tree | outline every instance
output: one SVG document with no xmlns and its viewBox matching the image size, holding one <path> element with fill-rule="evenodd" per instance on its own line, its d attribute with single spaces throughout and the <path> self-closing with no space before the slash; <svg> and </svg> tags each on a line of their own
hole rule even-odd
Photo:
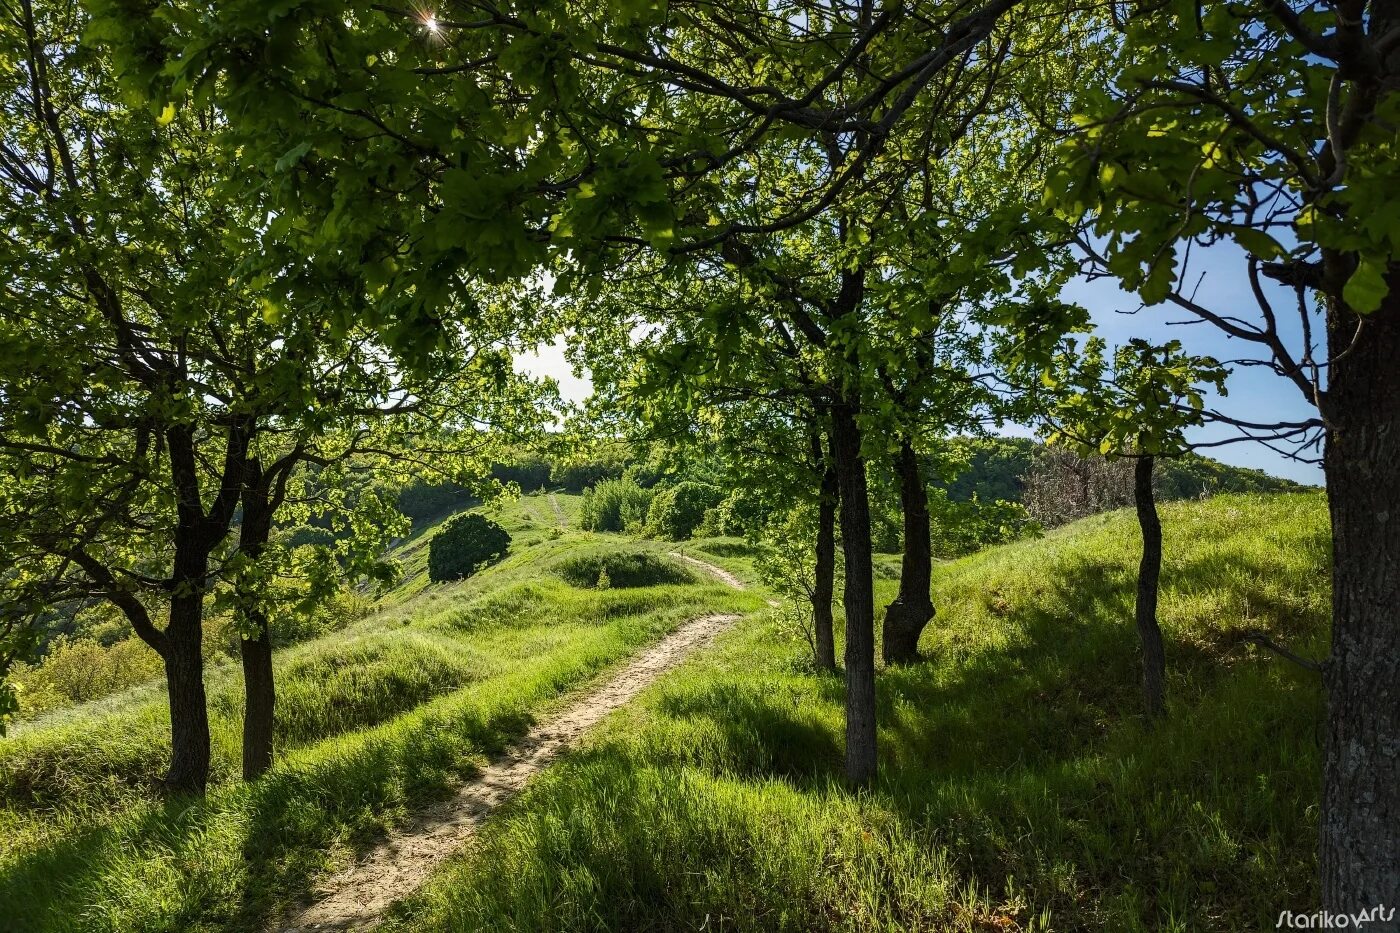
<svg viewBox="0 0 1400 933">
<path fill-rule="evenodd" d="M 988 38 L 1019 0 L 991 0 L 979 7 L 863 3 L 849 8 L 797 2 L 776 16 L 703 5 L 641 5 L 605 17 L 563 1 L 538 5 L 522 17 L 484 5 L 466 22 L 370 4 L 281 6 L 270 18 L 260 2 L 235 2 L 208 9 L 175 2 L 150 11 L 101 3 L 103 34 L 122 42 L 133 86 L 155 99 L 217 93 L 238 131 L 243 156 L 274 179 L 272 196 L 317 218 L 300 236 L 308 260 L 334 264 L 377 297 L 366 314 L 395 324 L 394 344 L 415 342 L 465 276 L 497 281 L 526 274 L 545 258 L 567 256 L 574 268 L 557 279 L 565 291 L 606 265 L 613 256 L 598 245 L 653 249 L 748 265 L 754 248 L 747 242 L 815 222 L 849 193 L 863 197 L 907 174 L 907 166 L 935 160 L 967 116 L 979 110 L 1011 43 Z M 819 343 L 833 365 L 830 456 L 838 477 L 847 563 L 848 772 L 861 784 L 875 775 L 873 598 L 871 594 L 857 307 L 865 294 L 866 272 L 850 270 L 824 298 L 826 327 L 800 335 Z M 843 254 L 857 249 L 868 230 L 846 206 L 828 223 Z M 911 131 L 898 148 L 887 146 L 896 129 Z M 756 68 L 769 78 L 759 89 L 751 86 Z M 759 272 L 771 283 L 774 267 L 760 262 Z"/>
<path fill-rule="evenodd" d="M 501 526 L 478 513 L 473 512 L 450 519 L 429 541 L 428 571 L 430 579 L 436 583 L 456 580 L 472 575 L 480 567 L 502 558 L 509 548 L 510 536 Z"/>
<path fill-rule="evenodd" d="M 1050 387 L 1052 399 L 1043 415 L 1050 443 L 1065 443 L 1081 454 L 1127 457 L 1134 461 L 1133 497 L 1143 542 L 1136 593 L 1135 620 L 1142 648 L 1145 707 L 1150 721 L 1166 715 L 1165 655 L 1157 611 L 1162 559 L 1162 531 L 1153 484 L 1156 459 L 1177 456 L 1188 448 L 1184 429 L 1202 423 L 1204 403 L 1199 387 L 1205 382 L 1224 395 L 1227 371 L 1212 358 L 1187 356 L 1177 340 L 1158 347 L 1141 340 L 1132 340 L 1108 358 L 1104 341 L 1094 336 L 1080 346 L 1072 341 L 1041 375 L 1041 381 Z"/>
<path fill-rule="evenodd" d="M 421 440 L 419 455 L 450 465 L 444 446 L 463 456 L 483 435 L 470 429 L 494 401 L 514 401 L 509 354 L 481 322 L 468 340 L 440 327 L 435 350 L 410 372 L 398 366 L 376 330 L 344 315 L 358 297 L 339 288 L 336 275 L 298 264 L 258 190 L 258 179 L 238 167 L 214 108 L 128 108 L 103 51 L 74 39 L 86 22 L 76 6 L 56 4 L 37 12 L 26 2 L 0 31 L 4 54 L 21 65 L 0 78 L 6 133 L 0 140 L 0 264 L 11 271 L 0 307 L 0 453 L 7 481 L 0 493 L 0 538 L 18 570 L 4 579 L 5 618 L 30 618 L 65 600 L 99 598 L 113 603 L 165 662 L 172 724 L 170 789 L 201 792 L 208 780 L 209 739 L 201 646 L 206 596 L 225 578 L 238 590 L 249 703 L 247 771 L 257 774 L 270 756 L 272 693 L 266 613 L 254 606 L 255 583 L 286 550 L 268 546 L 276 512 L 297 466 L 356 457 L 403 458 L 405 436 Z M 390 418 L 419 419 L 388 431 Z M 233 526 L 241 525 L 237 547 L 228 542 Z M 511 320 L 481 313 L 478 321 Z"/>
<path fill-rule="evenodd" d="M 1268 366 L 1318 408 L 1320 417 L 1286 425 L 1230 418 L 1241 431 L 1306 450 L 1319 430 L 1325 437 L 1324 463 L 1333 533 L 1333 638 L 1324 676 L 1328 694 L 1320 859 L 1324 908 L 1341 914 L 1400 899 L 1400 733 L 1400 639 L 1395 582 L 1400 576 L 1400 525 L 1391 519 L 1400 482 L 1400 354 L 1400 170 L 1394 126 L 1400 111 L 1400 7 L 1392 0 L 1352 0 L 1329 7 L 1280 3 L 1144 6 L 1120 24 L 1114 81 L 1084 88 L 1077 126 L 1048 192 L 1067 217 L 1087 216 L 1090 227 L 1082 246 L 1096 271 L 1116 277 L 1150 304 L 1169 303 L 1231 336 L 1251 353 L 1246 362 Z M 1189 264 L 1190 248 L 1230 242 L 1247 254 L 1239 263 L 1252 288 L 1256 314 L 1239 307 L 1219 308 L 1197 295 Z"/>
</svg>

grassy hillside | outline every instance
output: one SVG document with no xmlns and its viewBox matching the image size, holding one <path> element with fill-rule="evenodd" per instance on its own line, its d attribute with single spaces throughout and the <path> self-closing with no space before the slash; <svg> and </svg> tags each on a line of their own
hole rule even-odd
<svg viewBox="0 0 1400 933">
<path fill-rule="evenodd" d="M 689 617 L 720 611 L 749 613 L 738 629 L 656 686 L 490 820 L 477 842 L 389 921 L 397 933 L 468 930 L 875 930 L 1245 930 L 1271 927 L 1281 905 L 1313 903 L 1320 686 L 1315 676 L 1257 652 L 1240 635 L 1261 628 L 1315 656 L 1325 647 L 1327 526 L 1321 495 L 1232 496 L 1167 506 L 1162 620 L 1168 644 L 1170 721 L 1152 732 L 1141 721 L 1131 604 L 1138 543 L 1131 515 L 1113 512 L 936 568 L 937 618 L 922 643 L 928 662 L 880 675 L 882 779 L 874 790 L 854 795 L 841 786 L 842 681 L 812 671 L 803 646 L 754 591 L 733 592 L 666 556 L 676 546 L 572 531 L 546 495 L 500 509 L 517 542 L 507 560 L 463 583 L 430 587 L 416 573 L 431 529 L 401 547 L 411 577 L 375 615 L 347 629 L 280 653 L 279 766 L 253 786 L 234 782 L 240 696 L 231 670 L 216 675 L 213 705 L 218 782 L 206 802 L 162 802 L 150 788 L 164 754 L 166 724 L 156 684 L 45 720 L 0 747 L 0 916 L 7 931 L 251 930 L 371 846 L 412 809 L 439 797 L 566 695 Z M 750 551 L 740 541 L 690 541 L 683 549 L 751 580 Z M 894 596 L 894 565 L 881 564 L 879 603 Z M 601 568 L 629 586 L 593 587 Z"/>
<path fill-rule="evenodd" d="M 940 614 L 922 642 L 930 662 L 881 675 L 882 779 L 874 791 L 854 796 L 839 785 L 842 733 L 840 679 L 809 673 L 801 647 L 761 616 L 651 691 L 583 751 L 552 770 L 492 821 L 476 847 L 399 912 L 395 931 L 608 929 L 843 930 L 1248 930 L 1271 928 L 1282 904 L 1314 903 L 1321 697 L 1317 678 L 1240 642 L 1245 630 L 1264 628 L 1302 650 L 1320 654 L 1326 641 L 1328 540 L 1324 502 L 1319 494 L 1219 498 L 1163 508 L 1167 536 L 1162 619 L 1169 650 L 1171 721 L 1150 732 L 1140 717 L 1131 604 L 1138 543 L 1131 515 L 1116 512 L 939 567 L 934 587 Z"/>
<path fill-rule="evenodd" d="M 85 705 L 84 712 L 131 703 L 131 695 L 104 698 L 146 681 L 151 684 L 148 700 L 163 704 L 163 668 L 158 655 L 135 636 L 124 619 L 113 619 L 109 627 L 122 639 L 108 646 L 85 638 L 64 647 L 72 655 L 59 658 L 62 663 L 56 671 L 52 650 L 39 668 L 25 668 L 16 679 L 21 691 L 22 713 L 34 721 L 19 720 L 17 732 L 67 719 L 74 700 L 64 695 L 63 685 L 81 687 L 80 695 L 102 701 Z M 432 521 L 420 522 L 410 537 L 396 545 L 389 556 L 403 566 L 399 582 L 385 593 L 374 593 L 364 586 L 345 591 L 304 622 L 296 634 L 296 641 L 344 627 L 376 611 L 400 605 L 428 588 L 426 569 L 429 543 L 451 511 Z M 521 554 L 540 542 L 556 538 L 575 521 L 581 496 L 540 491 L 479 508 L 511 533 L 514 553 Z M 215 690 L 232 689 L 236 681 L 237 638 L 228 626 L 230 619 L 227 614 L 207 619 L 205 646 Z M 465 592 L 473 592 L 476 584 L 468 584 Z M 415 606 L 414 612 L 422 613 L 423 607 Z"/>
<path fill-rule="evenodd" d="M 699 578 L 664 556 L 661 544 L 638 544 L 562 528 L 555 501 L 568 519 L 569 504 L 543 496 L 500 507 L 498 514 L 516 536 L 509 558 L 459 584 L 427 585 L 417 567 L 430 531 L 403 546 L 409 577 L 376 614 L 342 631 L 279 652 L 278 766 L 253 786 L 236 782 L 242 697 L 235 669 L 217 668 L 210 687 L 216 783 L 206 801 L 162 801 L 153 789 L 168 751 L 168 718 L 159 682 L 47 717 L 0 744 L 0 913 L 5 931 L 255 929 L 277 905 L 307 893 L 318 876 L 348 862 L 411 809 L 447 794 L 452 786 L 566 695 L 689 618 L 716 611 L 743 612 L 762 605 L 759 599 Z M 654 572 L 603 591 L 580 579 L 575 568 L 620 549 Z"/>
</svg>

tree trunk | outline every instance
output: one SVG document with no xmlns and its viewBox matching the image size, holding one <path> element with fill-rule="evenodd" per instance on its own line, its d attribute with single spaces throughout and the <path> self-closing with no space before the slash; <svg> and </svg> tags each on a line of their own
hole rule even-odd
<svg viewBox="0 0 1400 933">
<path fill-rule="evenodd" d="M 829 462 L 824 469 L 821 485 L 815 553 L 814 582 L 812 598 L 814 626 L 814 647 L 816 664 L 819 669 L 836 671 L 833 610 L 835 562 L 835 520 L 839 497 L 836 474 Z"/>
<path fill-rule="evenodd" d="M 1333 912 L 1354 912 L 1382 905 L 1400 908 L 1400 501 L 1400 275 L 1391 275 L 1391 290 L 1382 308 L 1365 318 L 1364 330 L 1350 351 L 1357 318 L 1338 308 L 1329 313 L 1328 332 L 1333 363 L 1323 404 L 1328 430 L 1324 462 L 1333 540 L 1333 629 L 1331 654 L 1324 673 L 1328 699 L 1323 775 L 1320 853 L 1323 906 Z M 1366 931 L 1400 931 L 1400 922 L 1367 923 Z"/>
<path fill-rule="evenodd" d="M 852 785 L 872 784 L 877 770 L 877 761 L 873 586 L 869 502 L 864 460 L 861 455 L 861 435 L 856 419 L 857 405 L 847 400 L 833 407 L 831 449 L 840 498 L 841 534 L 845 567 L 843 603 L 846 619 L 845 671 L 846 687 L 846 778 Z"/>
<path fill-rule="evenodd" d="M 267 619 L 262 612 L 253 610 L 244 621 L 245 631 L 240 640 L 240 652 L 245 689 L 245 709 L 243 727 L 242 760 L 244 779 L 251 781 L 265 773 L 271 766 L 273 758 L 273 738 L 275 691 L 271 643 Z M 255 626 L 257 637 L 249 637 L 248 625 Z"/>
<path fill-rule="evenodd" d="M 902 438 L 896 467 L 900 480 L 900 495 L 903 518 L 903 549 L 900 587 L 896 599 L 887 607 L 883 629 L 883 657 L 886 664 L 913 663 L 919 659 L 918 644 L 922 632 L 935 613 L 930 594 L 932 562 L 927 492 L 912 443 L 908 438 Z"/>
<path fill-rule="evenodd" d="M 266 613 L 256 603 L 256 597 L 240 591 L 237 595 L 241 617 L 240 653 L 245 689 L 242 753 L 244 780 L 252 781 L 270 769 L 273 758 L 273 735 L 275 716 L 275 685 L 270 634 Z M 251 562 L 262 556 L 270 537 L 273 509 L 267 484 L 259 462 L 255 457 L 248 463 L 243 499 L 243 520 L 240 528 L 239 551 Z"/>
<path fill-rule="evenodd" d="M 202 627 L 203 592 L 176 595 L 171 601 L 170 620 L 166 633 L 164 656 L 172 731 L 171 759 L 164 784 L 171 792 L 201 794 L 206 790 L 210 767 L 210 735 L 205 687 L 203 678 Z"/>
<path fill-rule="evenodd" d="M 1154 456 L 1138 456 L 1135 466 L 1135 503 L 1143 541 L 1143 548 L 1138 577 L 1136 604 L 1136 623 L 1142 646 L 1144 690 L 1147 716 L 1154 720 L 1165 714 L 1165 661 L 1162 636 L 1157 617 L 1157 610 L 1162 554 L 1162 529 L 1156 506 L 1153 484 Z"/>
</svg>

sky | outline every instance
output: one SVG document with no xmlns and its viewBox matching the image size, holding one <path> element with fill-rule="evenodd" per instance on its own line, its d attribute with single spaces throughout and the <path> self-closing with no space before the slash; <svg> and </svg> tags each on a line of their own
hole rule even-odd
<svg viewBox="0 0 1400 933">
<path fill-rule="evenodd" d="M 1112 346 L 1138 336 L 1157 342 L 1178 339 L 1188 353 L 1213 356 L 1222 361 L 1251 355 L 1255 348 L 1205 323 L 1181 324 L 1191 315 L 1168 304 L 1143 309 L 1135 295 L 1122 291 L 1112 279 L 1078 280 L 1070 283 L 1063 297 L 1089 309 L 1097 331 Z M 1262 367 L 1235 368 L 1227 382 L 1228 397 L 1209 399 L 1208 404 L 1233 417 L 1259 422 L 1306 419 L 1317 414 L 1292 383 Z M 1234 247 L 1221 245 L 1195 251 L 1182 279 L 1196 286 L 1196 301 L 1218 313 L 1233 314 L 1248 322 L 1257 321 L 1259 312 L 1246 276 L 1244 255 Z M 1322 485 L 1320 466 L 1290 459 L 1258 443 L 1245 441 L 1201 450 L 1203 454 L 1232 465 L 1254 468 L 1307 484 Z M 517 367 L 535 376 L 555 378 L 565 399 L 579 402 L 592 392 L 589 380 L 574 373 L 559 340 L 517 357 Z M 1292 293 L 1278 288 L 1270 296 L 1277 311 L 1282 335 L 1292 348 L 1301 345 L 1301 330 Z M 1233 436 L 1239 432 L 1219 425 L 1208 425 L 1188 431 L 1188 440 L 1199 443 Z M 1026 435 L 1027 431 L 1010 428 L 1006 433 Z"/>
</svg>

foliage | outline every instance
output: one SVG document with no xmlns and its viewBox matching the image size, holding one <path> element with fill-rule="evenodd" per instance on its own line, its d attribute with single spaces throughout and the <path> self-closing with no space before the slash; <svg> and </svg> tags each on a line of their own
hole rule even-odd
<svg viewBox="0 0 1400 933">
<path fill-rule="evenodd" d="M 1188 244 L 1233 241 L 1246 254 L 1252 280 L 1274 266 L 1286 281 L 1314 266 L 1312 283 L 1350 312 L 1373 313 L 1389 291 L 1388 274 L 1400 253 L 1400 227 L 1392 221 L 1400 212 L 1400 167 L 1393 128 L 1400 100 L 1378 75 L 1387 68 L 1376 44 L 1391 41 L 1367 35 L 1367 19 L 1266 4 L 1244 8 L 1213 1 L 1196 9 L 1168 6 L 1145 8 L 1125 24 L 1107 85 L 1087 85 L 1061 167 L 1051 176 L 1046 197 L 1070 216 L 1088 212 L 1096 237 L 1106 243 L 1105 267 L 1150 305 L 1169 300 L 1182 284 Z M 1303 373 L 1283 344 L 1271 309 L 1260 305 L 1257 325 L 1232 306 L 1228 318 L 1209 312 L 1202 317 L 1268 352 L 1306 395 L 1311 374 Z M 1303 294 L 1300 309 L 1305 318 L 1314 314 Z M 1314 348 L 1302 347 L 1305 363 Z"/>
<path fill-rule="evenodd" d="M 472 512 L 452 518 L 440 528 L 429 542 L 428 577 L 435 582 L 451 581 L 472 575 L 479 569 L 504 557 L 510 546 L 510 535 L 499 525 L 479 513 Z"/>
<path fill-rule="evenodd" d="M 508 341 L 543 323 L 544 314 L 522 319 L 480 292 L 452 297 L 477 309 L 471 326 L 440 327 L 413 355 L 399 354 L 378 322 L 358 316 L 363 296 L 334 269 L 338 261 L 306 266 L 297 246 L 303 215 L 269 203 L 269 177 L 252 168 L 229 135 L 228 113 L 201 99 L 142 106 L 125 87 L 100 22 L 74 1 L 22 6 L 0 22 L 0 113 L 6 130 L 0 152 L 0 263 L 7 275 L 0 327 L 0 545 L 17 570 L 0 578 L 0 609 L 6 621 L 0 675 L 15 653 L 8 637 L 12 619 L 29 623 L 72 601 L 102 598 L 115 605 L 181 681 L 200 683 L 201 618 L 210 591 L 234 609 L 241 634 L 254 641 L 269 614 L 305 610 L 338 590 L 343 578 L 382 580 L 381 546 L 396 527 L 377 495 L 363 495 L 344 465 L 398 472 L 422 468 L 464 483 L 479 478 L 500 448 L 544 422 L 550 392 L 515 373 Z M 274 527 L 301 526 L 332 512 L 351 535 L 318 535 L 312 552 L 269 539 Z M 196 690 L 172 691 L 175 733 L 202 747 L 204 710 Z M 176 755 L 172 786 L 200 790 L 206 749 L 194 746 Z"/>
<path fill-rule="evenodd" d="M 1064 443 L 1084 452 L 1096 452 L 1101 455 L 1144 454 L 1169 457 L 1187 450 L 1185 429 L 1205 422 L 1203 388 L 1208 385 L 1224 396 L 1227 370 L 1213 358 L 1184 354 L 1180 340 L 1157 346 L 1136 337 L 1109 355 L 1103 339 L 1094 336 L 1079 344 L 1070 341 L 1039 375 L 1051 398 L 1044 401 L 1043 419 L 1049 444 Z"/>
<path fill-rule="evenodd" d="M 17 665 L 10 675 L 19 693 L 20 711 L 26 716 L 107 696 L 158 676 L 164 670 L 160 656 L 137 638 L 126 638 L 107 647 L 91 639 L 59 636 L 49 647 L 43 659 L 35 665 Z"/>
<path fill-rule="evenodd" d="M 954 501 L 945 490 L 935 489 L 928 495 L 931 524 L 931 550 L 935 557 L 946 559 L 964 556 L 988 547 L 1038 535 L 1041 527 L 1021 503 L 1002 500 L 984 502 L 974 494 L 973 498 L 965 502 Z"/>
<path fill-rule="evenodd" d="M 402 486 L 396 495 L 395 508 L 417 527 L 478 504 L 478 500 L 470 489 L 456 483 L 429 480 L 424 478 L 415 478 Z"/>
<path fill-rule="evenodd" d="M 617 479 L 604 479 L 584 492 L 579 513 L 579 525 L 586 530 L 620 532 L 639 532 L 645 523 L 654 493 L 650 490 L 641 488 L 631 476 L 623 476 Z"/>
<path fill-rule="evenodd" d="M 647 534 L 675 540 L 683 540 L 689 538 L 701 524 L 709 510 L 719 505 L 724 498 L 724 492 L 714 485 L 690 481 L 684 481 L 675 485 L 661 489 L 652 499 L 647 515 L 645 529 Z"/>
<path fill-rule="evenodd" d="M 775 607 L 782 633 L 789 638 L 800 637 L 810 652 L 808 660 L 816 656 L 815 623 L 813 605 L 816 584 L 814 543 L 817 530 L 817 510 L 812 504 L 806 504 L 788 511 L 782 518 L 769 522 L 757 537 L 757 548 L 751 548 L 754 568 L 760 580 L 779 599 L 779 605 Z M 835 557 L 834 580 L 839 587 L 843 564 L 841 553 L 837 547 Z"/>
<path fill-rule="evenodd" d="M 581 493 L 602 482 L 621 478 L 624 466 L 615 459 L 581 459 L 572 458 L 551 464 L 550 481 L 568 491 Z"/>
<path fill-rule="evenodd" d="M 949 499 L 955 501 L 967 501 L 975 495 L 984 500 L 1022 501 L 1022 482 L 1044 445 L 1029 438 L 1003 437 L 956 437 L 953 444 L 962 462 L 962 468 L 956 470 L 950 479 L 935 475 L 931 479 L 932 486 L 947 489 Z"/>
</svg>

